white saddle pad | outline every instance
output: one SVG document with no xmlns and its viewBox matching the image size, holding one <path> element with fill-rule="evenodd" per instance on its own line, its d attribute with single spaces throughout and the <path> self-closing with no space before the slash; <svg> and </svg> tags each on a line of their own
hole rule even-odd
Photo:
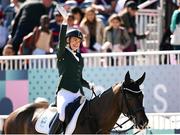
<svg viewBox="0 0 180 135">
<path fill-rule="evenodd" d="M 49 125 L 51 121 L 55 115 L 57 111 L 56 107 L 51 107 L 45 110 L 37 121 L 35 125 L 35 127 L 36 131 L 40 133 L 47 134 L 49 133 Z"/>
<path fill-rule="evenodd" d="M 49 109 L 45 110 L 37 121 L 35 125 L 35 128 L 37 132 L 45 134 L 48 134 L 50 129 L 49 130 L 49 125 L 51 121 L 55 115 L 57 111 L 57 108 L 55 107 L 50 107 Z M 74 115 L 69 123 L 66 128 L 65 133 L 66 134 L 72 134 L 76 127 L 77 120 L 80 113 L 86 101 L 86 99 L 82 100 L 84 101 L 81 100 L 81 104 L 74 114 Z"/>
</svg>

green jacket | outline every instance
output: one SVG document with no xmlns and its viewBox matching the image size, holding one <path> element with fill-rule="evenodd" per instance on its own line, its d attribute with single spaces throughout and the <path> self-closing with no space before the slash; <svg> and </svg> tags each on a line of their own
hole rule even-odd
<svg viewBox="0 0 180 135">
<path fill-rule="evenodd" d="M 73 54 L 66 48 L 66 37 L 65 39 L 67 29 L 67 25 L 62 25 L 61 27 L 60 34 L 59 38 L 60 38 L 59 46 L 57 54 L 57 65 L 59 73 L 59 75 L 60 79 L 58 88 L 57 92 L 62 88 L 63 88 L 74 93 L 78 92 L 79 89 L 83 95 L 84 94 L 82 88 L 83 87 L 89 88 L 89 83 L 83 79 L 82 74 L 83 69 L 84 65 L 83 59 L 80 53 L 78 53 L 79 61 L 77 61 Z"/>
</svg>

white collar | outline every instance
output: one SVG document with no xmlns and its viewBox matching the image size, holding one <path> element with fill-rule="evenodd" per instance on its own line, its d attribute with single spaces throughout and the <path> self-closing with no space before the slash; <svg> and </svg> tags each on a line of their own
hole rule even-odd
<svg viewBox="0 0 180 135">
<path fill-rule="evenodd" d="M 79 60 L 80 59 L 76 56 L 76 52 L 72 51 L 69 47 L 66 47 L 68 51 L 70 51 L 77 60 L 78 62 Z"/>
</svg>

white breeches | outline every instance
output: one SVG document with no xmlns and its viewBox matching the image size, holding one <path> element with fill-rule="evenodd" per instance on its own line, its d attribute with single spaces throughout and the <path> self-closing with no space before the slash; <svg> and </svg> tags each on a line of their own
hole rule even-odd
<svg viewBox="0 0 180 135">
<path fill-rule="evenodd" d="M 65 119 L 65 109 L 67 105 L 71 102 L 72 102 L 77 98 L 80 96 L 81 96 L 83 95 L 79 92 L 81 91 L 79 91 L 76 93 L 71 92 L 62 88 L 57 94 L 57 108 L 59 115 L 59 119 L 62 121 L 66 120 Z"/>
</svg>

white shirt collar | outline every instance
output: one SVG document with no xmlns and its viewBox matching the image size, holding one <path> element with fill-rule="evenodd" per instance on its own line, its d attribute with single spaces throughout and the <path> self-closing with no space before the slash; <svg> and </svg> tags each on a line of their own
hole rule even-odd
<svg viewBox="0 0 180 135">
<path fill-rule="evenodd" d="M 76 52 L 72 51 L 69 47 L 66 47 L 68 51 L 70 51 L 76 59 L 78 62 L 79 60 L 80 59 L 76 56 Z"/>
</svg>

